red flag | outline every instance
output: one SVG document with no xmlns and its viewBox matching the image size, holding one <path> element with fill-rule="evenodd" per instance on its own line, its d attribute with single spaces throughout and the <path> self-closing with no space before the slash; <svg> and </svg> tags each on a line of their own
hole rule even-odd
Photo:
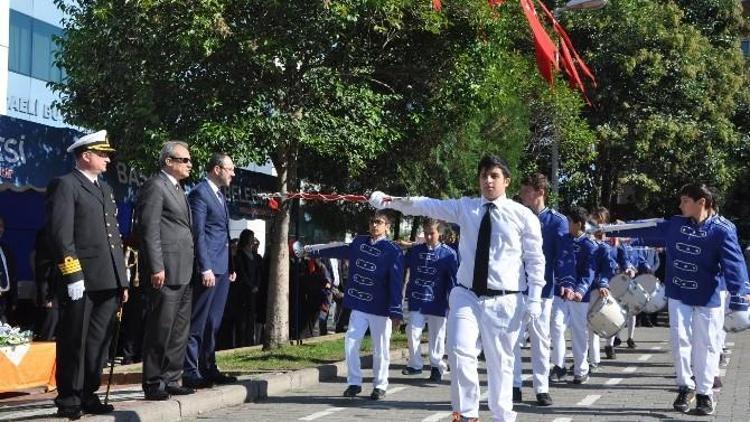
<svg viewBox="0 0 750 422">
<path fill-rule="evenodd" d="M 519 0 L 531 29 L 534 40 L 537 65 L 540 73 L 551 86 L 554 81 L 554 71 L 558 68 L 556 59 L 557 49 L 549 35 L 540 22 L 533 4 L 530 0 Z"/>
<path fill-rule="evenodd" d="M 576 49 L 574 47 L 566 31 L 541 0 L 536 0 L 544 12 L 549 21 L 552 22 L 554 30 L 562 40 L 564 46 L 568 49 L 570 54 L 572 54 L 571 63 L 578 65 L 586 77 L 591 81 L 594 86 L 596 86 L 596 80 L 592 72 L 580 56 Z"/>
<path fill-rule="evenodd" d="M 442 7 L 441 0 L 432 0 L 432 5 L 434 10 L 437 11 L 441 11 L 442 9 Z"/>
<path fill-rule="evenodd" d="M 267 203 L 268 207 L 273 210 L 275 211 L 279 211 L 280 207 L 280 206 L 277 200 L 273 198 L 268 198 Z"/>
</svg>

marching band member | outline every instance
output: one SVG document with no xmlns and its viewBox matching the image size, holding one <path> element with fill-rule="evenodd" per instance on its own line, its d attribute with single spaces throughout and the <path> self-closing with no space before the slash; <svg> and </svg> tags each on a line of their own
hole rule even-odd
<svg viewBox="0 0 750 422">
<path fill-rule="evenodd" d="M 557 366 L 561 366 L 565 348 L 564 339 L 565 324 L 569 318 L 572 338 L 572 348 L 574 359 L 574 375 L 573 384 L 586 384 L 589 379 L 589 365 L 587 358 L 589 346 L 588 321 L 587 316 L 591 291 L 595 285 L 597 266 L 595 257 L 598 246 L 584 231 L 588 216 L 586 210 L 582 208 L 574 208 L 568 215 L 569 234 L 566 239 L 561 256 L 564 267 L 564 275 L 560 280 L 561 297 L 567 300 L 565 308 L 559 308 L 553 311 L 552 332 L 552 337 L 558 339 L 555 345 L 555 356 L 558 360 L 553 362 Z"/>
<path fill-rule="evenodd" d="M 406 329 L 410 356 L 407 366 L 401 371 L 405 375 L 416 375 L 422 373 L 423 361 L 420 348 L 420 341 L 425 322 L 429 327 L 429 335 L 428 346 L 431 368 L 430 380 L 436 382 L 441 380 L 448 367 L 443 360 L 445 351 L 446 317 L 448 306 L 448 296 L 454 285 L 458 265 L 455 251 L 440 241 L 440 221 L 427 219 L 422 223 L 425 242 L 411 248 L 406 255 L 406 265 L 409 270 L 409 280 L 406 291 L 409 313 L 409 321 Z"/>
<path fill-rule="evenodd" d="M 541 406 L 548 406 L 553 404 L 549 391 L 550 359 L 550 320 L 553 302 L 555 277 L 558 272 L 556 267 L 560 250 L 560 246 L 568 232 L 568 225 L 566 217 L 545 205 L 545 198 L 548 192 L 549 186 L 547 178 L 541 174 L 537 173 L 524 178 L 521 182 L 520 196 L 522 203 L 531 209 L 540 220 L 542 232 L 542 247 L 545 257 L 545 284 L 541 294 L 542 312 L 535 324 L 529 324 L 528 331 L 530 335 L 532 359 L 533 385 L 537 400 L 537 404 Z M 521 388 L 522 384 L 521 350 L 520 349 L 523 338 L 519 338 L 515 348 L 514 381 L 513 398 L 514 402 L 521 402 L 522 398 Z"/>
<path fill-rule="evenodd" d="M 676 382 L 680 390 L 672 406 L 678 411 L 687 413 L 693 400 L 697 399 L 695 413 L 701 415 L 713 415 L 714 409 L 712 386 L 717 371 L 720 349 L 717 332 L 722 329 L 724 316 L 720 298 L 720 284 L 722 275 L 730 295 L 729 306 L 731 310 L 747 310 L 748 302 L 746 285 L 748 278 L 747 270 L 737 238 L 736 230 L 723 218 L 711 214 L 715 197 L 705 185 L 689 184 L 680 189 L 680 209 L 682 214 L 653 223 L 653 226 L 627 229 L 612 227 L 611 233 L 615 236 L 635 236 L 650 239 L 665 239 L 667 251 L 667 262 L 665 282 L 668 305 L 673 356 L 677 373 Z"/>
<path fill-rule="evenodd" d="M 441 200 L 422 197 L 392 198 L 380 192 L 374 192 L 370 201 L 375 208 L 390 207 L 410 215 L 423 215 L 459 224 L 460 229 L 459 252 L 461 259 L 457 276 L 458 286 L 452 290 L 449 298 L 448 339 L 452 374 L 451 393 L 454 421 L 477 420 L 479 412 L 479 394 L 478 357 L 482 348 L 486 357 L 488 380 L 488 404 L 494 421 L 514 421 L 517 414 L 513 411 L 512 395 L 514 358 L 513 352 L 524 316 L 533 320 L 541 316 L 541 292 L 545 283 L 544 278 L 545 261 L 542 249 L 542 238 L 539 220 L 529 209 L 507 197 L 506 191 L 511 175 L 507 163 L 497 156 L 489 155 L 480 159 L 477 175 L 482 197 Z M 528 297 L 525 307 L 520 293 L 528 287 Z"/>
<path fill-rule="evenodd" d="M 373 390 L 369 398 L 379 400 L 386 396 L 390 359 L 389 353 L 392 325 L 399 326 L 403 318 L 402 311 L 403 254 L 400 248 L 386 237 L 391 225 L 391 220 L 386 211 L 379 210 L 371 217 L 369 227 L 370 236 L 361 235 L 354 238 L 350 244 L 326 248 L 325 245 L 309 245 L 304 248 L 310 256 L 330 258 L 349 259 L 349 278 L 342 306 L 352 309 L 345 338 L 345 351 L 347 367 L 347 389 L 342 394 L 346 397 L 353 397 L 361 392 L 362 377 L 361 364 L 359 353 L 362 340 L 369 327 L 373 346 Z"/>
<path fill-rule="evenodd" d="M 603 295 L 602 290 L 607 288 L 609 280 L 618 272 L 618 265 L 616 259 L 617 249 L 610 246 L 604 239 L 602 234 L 600 238 L 595 236 L 595 242 L 598 246 L 595 256 L 596 265 L 597 269 L 595 286 L 598 286 L 598 294 Z M 601 360 L 600 345 L 600 336 L 589 329 L 589 356 L 590 372 L 595 372 L 598 368 Z M 616 357 L 612 345 L 614 341 L 614 335 L 607 340 L 607 346 L 605 346 L 605 352 L 608 359 L 613 359 Z"/>
</svg>

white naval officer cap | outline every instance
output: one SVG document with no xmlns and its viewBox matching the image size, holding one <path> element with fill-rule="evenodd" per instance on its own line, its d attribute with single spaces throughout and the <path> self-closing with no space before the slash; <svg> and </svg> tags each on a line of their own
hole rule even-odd
<svg viewBox="0 0 750 422">
<path fill-rule="evenodd" d="M 81 149 L 82 150 L 87 150 L 103 152 L 113 152 L 116 150 L 111 147 L 108 139 L 106 130 L 103 130 L 87 135 L 80 138 L 67 148 L 68 153 Z"/>
</svg>

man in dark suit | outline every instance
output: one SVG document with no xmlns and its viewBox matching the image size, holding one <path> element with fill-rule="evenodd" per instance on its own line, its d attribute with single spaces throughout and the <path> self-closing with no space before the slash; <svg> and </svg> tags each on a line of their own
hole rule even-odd
<svg viewBox="0 0 750 422">
<path fill-rule="evenodd" d="M 236 275 L 232 269 L 229 247 L 230 239 L 228 210 L 225 197 L 221 189 L 229 185 L 234 175 L 234 165 L 230 157 L 223 153 L 213 153 L 207 166 L 207 176 L 190 192 L 189 200 L 193 218 L 197 267 L 197 279 L 195 285 L 190 334 L 184 367 L 183 384 L 197 388 L 208 387 L 214 383 L 223 384 L 236 381 L 236 377 L 228 376 L 218 370 L 215 360 L 215 341 L 224 312 L 230 282 L 235 280 Z"/>
<path fill-rule="evenodd" d="M 2 238 L 5 231 L 5 221 L 3 217 L 0 217 L 0 322 L 8 322 L 14 302 L 14 297 L 16 293 L 15 266 L 15 262 L 7 245 L 2 242 Z"/>
<path fill-rule="evenodd" d="M 117 209 L 110 186 L 98 176 L 106 170 L 112 150 L 106 137 L 106 130 L 82 137 L 66 150 L 75 154 L 76 170 L 53 180 L 47 188 L 47 209 L 49 238 L 62 280 L 58 289 L 58 297 L 60 318 L 57 336 L 57 364 L 56 380 L 59 394 L 55 400 L 59 416 L 77 419 L 83 413 L 100 414 L 112 412 L 113 406 L 101 404 L 96 392 L 99 388 L 102 371 L 112 335 L 113 320 L 120 301 L 127 301 L 127 282 L 121 240 L 116 217 Z"/>
<path fill-rule="evenodd" d="M 146 289 L 147 311 L 142 353 L 143 361 L 142 386 L 147 400 L 166 400 L 171 395 L 193 394 L 193 389 L 179 385 L 189 329 L 192 289 L 190 282 L 193 270 L 194 253 L 190 211 L 185 194 L 180 182 L 189 176 L 192 165 L 187 143 L 179 141 L 169 141 L 164 144 L 159 157 L 161 171 L 152 177 L 141 187 L 137 203 L 138 230 L 141 241 L 140 249 L 141 271 L 140 283 Z"/>
</svg>

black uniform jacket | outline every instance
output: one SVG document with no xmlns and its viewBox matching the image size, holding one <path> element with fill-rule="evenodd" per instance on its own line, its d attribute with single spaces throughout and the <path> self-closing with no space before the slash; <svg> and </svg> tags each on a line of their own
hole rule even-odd
<svg viewBox="0 0 750 422">
<path fill-rule="evenodd" d="M 128 286 L 121 238 L 116 217 L 117 209 L 111 187 L 104 180 L 99 180 L 99 188 L 79 171 L 75 170 L 69 173 L 53 180 L 47 188 L 47 208 L 49 235 L 56 261 L 64 282 L 71 283 L 84 279 L 87 291 L 98 291 Z"/>
</svg>

